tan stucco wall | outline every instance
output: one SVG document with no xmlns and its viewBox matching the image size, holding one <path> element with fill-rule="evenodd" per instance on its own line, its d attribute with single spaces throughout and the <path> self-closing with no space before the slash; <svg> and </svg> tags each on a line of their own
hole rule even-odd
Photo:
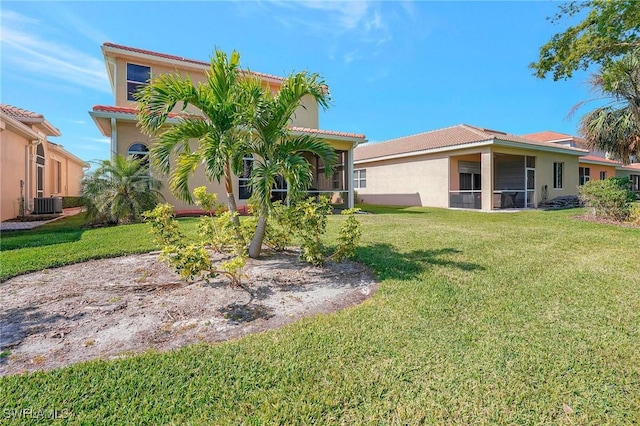
<svg viewBox="0 0 640 426">
<path fill-rule="evenodd" d="M 17 217 L 19 213 L 19 205 L 18 200 L 21 196 L 20 181 L 24 181 L 24 187 L 21 194 L 25 199 L 25 209 L 33 208 L 33 199 L 36 195 L 36 171 L 35 156 L 36 150 L 34 146 L 27 148 L 32 141 L 32 137 L 6 125 L 4 130 L 0 131 L 0 220 L 6 220 Z M 53 195 L 57 196 L 80 195 L 80 181 L 83 175 L 82 163 L 57 150 L 50 145 L 43 134 L 41 136 L 45 159 L 44 170 L 44 197 Z M 59 192 L 54 193 L 54 184 L 53 159 L 61 162 L 61 187 Z M 25 161 L 25 154 L 28 148 L 28 160 L 30 167 L 30 173 L 27 177 L 27 167 Z"/>
<path fill-rule="evenodd" d="M 130 146 L 136 143 L 142 143 L 146 145 L 150 148 L 152 143 L 149 137 L 141 133 L 135 122 L 129 121 L 118 121 L 117 126 L 117 153 L 125 157 Z M 209 182 L 201 168 L 199 168 L 191 179 L 189 185 L 191 190 L 199 186 L 207 186 L 210 192 L 214 192 L 218 194 L 220 202 L 226 203 L 226 192 L 223 184 L 214 183 Z M 167 202 L 173 204 L 176 210 L 188 210 L 197 209 L 198 207 L 177 199 L 170 191 L 168 177 L 162 175 L 158 172 L 154 170 L 155 175 L 163 182 L 163 188 L 161 191 Z M 237 179 L 233 179 L 236 181 L 235 185 L 237 186 Z"/>
<path fill-rule="evenodd" d="M 600 180 L 600 172 L 605 171 L 607 179 L 616 176 L 616 168 L 612 166 L 607 166 L 599 165 L 584 163 L 579 163 L 579 167 L 588 167 L 590 170 L 590 180 Z"/>
<path fill-rule="evenodd" d="M 120 57 L 116 59 L 115 98 L 115 106 L 136 107 L 137 102 L 127 100 L 127 63 L 151 67 L 152 77 L 155 76 L 168 73 L 173 74 L 178 73 L 184 77 L 189 76 L 195 85 L 206 82 L 206 75 L 204 70 L 192 69 L 181 69 L 158 62 L 145 62 L 135 58 Z M 292 121 L 293 126 L 305 127 L 315 129 L 319 128 L 319 108 L 312 96 L 308 95 L 303 98 L 302 105 L 297 108 Z M 197 112 L 196 108 L 189 106 L 186 111 L 193 113 Z M 271 90 L 274 91 L 278 89 L 274 84 L 270 84 Z M 180 111 L 182 106 L 178 105 L 175 111 Z"/>
<path fill-rule="evenodd" d="M 0 187 L 0 219 L 2 221 L 16 217 L 19 213 L 17 200 L 20 198 L 20 180 L 25 180 L 25 148 L 30 141 L 14 133 L 7 129 L 0 131 L 0 165 L 1 169 L 0 178 L 1 182 Z"/>
<path fill-rule="evenodd" d="M 76 196 L 81 195 L 81 181 L 84 175 L 84 168 L 82 163 L 50 146 L 46 149 L 47 155 L 45 163 L 45 172 L 47 176 L 47 184 L 45 187 L 45 196 Z M 55 191 L 54 177 L 55 179 L 54 161 L 60 162 L 60 187 L 58 192 Z"/>
<path fill-rule="evenodd" d="M 494 153 L 536 157 L 536 202 L 540 202 L 546 184 L 548 199 L 566 195 L 578 195 L 578 157 L 574 155 L 498 146 L 463 149 L 442 153 L 380 161 L 359 162 L 354 166 L 354 170 L 367 169 L 367 189 L 357 189 L 359 199 L 366 203 L 377 204 L 449 207 L 449 188 L 458 189 L 457 167 L 459 161 L 468 161 L 491 160 Z M 493 187 L 493 167 L 487 168 L 483 163 L 482 172 L 482 182 L 483 198 L 488 200 L 482 209 L 490 210 Z M 563 189 L 553 189 L 553 162 L 564 162 Z"/>
<path fill-rule="evenodd" d="M 542 199 L 545 186 L 547 187 L 547 198 L 552 199 L 556 197 L 570 195 L 578 195 L 579 178 L 578 167 L 578 157 L 574 155 L 525 149 L 501 147 L 494 147 L 492 152 L 516 155 L 524 155 L 536 157 L 536 178 L 535 182 L 536 194 L 536 203 L 539 203 Z M 553 189 L 553 162 L 564 162 L 563 189 Z"/>
<path fill-rule="evenodd" d="M 149 136 L 142 134 L 134 121 L 117 121 L 117 154 L 125 156 L 130 146 L 136 143 L 142 143 L 151 148 L 153 142 Z M 223 182 L 219 183 L 217 181 L 211 182 L 208 180 L 202 168 L 198 168 L 189 183 L 190 189 L 204 185 L 209 189 L 209 192 L 213 192 L 218 194 L 218 201 L 226 204 L 226 190 Z M 169 186 L 169 177 L 161 175 L 156 171 L 156 176 L 163 181 L 164 186 L 161 192 L 167 201 L 173 205 L 176 210 L 194 210 L 199 208 L 178 199 L 172 195 Z M 325 139 L 334 149 L 347 151 L 353 147 L 353 143 L 348 141 Z M 234 191 L 239 206 L 246 206 L 247 200 L 238 200 L 238 179 L 234 176 L 233 181 Z M 351 186 L 351 180 L 347 183 Z"/>
<path fill-rule="evenodd" d="M 367 177 L 367 188 L 357 190 L 359 200 L 365 203 L 374 204 L 448 207 L 448 193 L 449 159 L 447 155 L 437 154 L 405 159 L 398 159 L 370 162 L 354 165 L 354 170 L 366 169 Z"/>
</svg>

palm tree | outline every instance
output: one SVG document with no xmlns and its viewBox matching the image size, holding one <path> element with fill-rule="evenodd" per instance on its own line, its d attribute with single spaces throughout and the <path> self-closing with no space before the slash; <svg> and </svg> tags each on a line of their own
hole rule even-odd
<svg viewBox="0 0 640 426">
<path fill-rule="evenodd" d="M 243 110 L 238 100 L 238 82 L 241 71 L 239 67 L 240 55 L 234 50 L 229 58 L 223 51 L 217 50 L 212 58 L 205 83 L 193 84 L 188 76 L 184 77 L 178 74 L 164 74 L 157 77 L 137 93 L 139 125 L 147 133 L 157 138 L 151 149 L 153 164 L 165 174 L 171 174 L 169 182 L 171 191 L 179 198 L 185 201 L 192 202 L 188 181 L 200 164 L 204 166 L 206 176 L 210 181 L 224 179 L 228 207 L 231 212 L 237 212 L 236 201 L 233 189 L 232 172 L 239 173 L 238 162 L 234 160 L 241 152 L 242 139 L 240 133 L 240 118 Z M 199 111 L 195 114 L 184 114 L 185 109 L 190 105 Z M 182 114 L 171 114 L 177 104 L 181 104 Z M 178 121 L 170 126 L 164 126 L 170 117 Z M 175 155 L 175 166 L 172 172 L 171 161 Z M 234 215 L 234 222 L 239 228 L 239 219 Z M 197 146 L 192 146 L 192 140 L 197 140 Z"/>
<path fill-rule="evenodd" d="M 145 158 L 137 159 L 116 155 L 113 160 L 104 160 L 94 172 L 83 179 L 82 186 L 83 196 L 86 200 L 89 217 L 100 222 L 114 223 L 135 222 L 140 221 L 143 212 L 154 208 L 162 197 L 159 191 L 163 185 L 159 180 L 150 175 L 148 166 Z"/>
<path fill-rule="evenodd" d="M 248 251 L 249 257 L 256 258 L 260 255 L 269 217 L 273 210 L 272 197 L 272 190 L 278 179 L 284 179 L 288 185 L 288 198 L 293 199 L 303 191 L 307 190 L 314 179 L 310 163 L 304 158 L 303 153 L 310 153 L 316 155 L 323 161 L 327 175 L 331 175 L 336 159 L 336 152 L 327 142 L 309 135 L 295 135 L 288 129 L 297 108 L 301 105 L 303 97 L 309 95 L 323 108 L 328 108 L 328 93 L 325 85 L 318 75 L 301 72 L 290 76 L 275 93 L 255 79 L 248 79 L 243 82 L 243 93 L 250 98 L 243 103 L 253 107 L 249 120 L 248 142 L 246 148 L 246 154 L 253 155 L 254 159 L 249 184 L 251 188 L 253 201 L 258 213 L 258 223 Z"/>
<path fill-rule="evenodd" d="M 640 50 L 636 50 L 621 59 L 604 66 L 599 73 L 593 76 L 591 81 L 594 88 L 611 100 L 609 104 L 595 109 L 584 116 L 581 121 L 581 132 L 585 137 L 589 149 L 597 149 L 611 153 L 625 164 L 629 164 L 631 156 L 640 154 Z"/>
</svg>

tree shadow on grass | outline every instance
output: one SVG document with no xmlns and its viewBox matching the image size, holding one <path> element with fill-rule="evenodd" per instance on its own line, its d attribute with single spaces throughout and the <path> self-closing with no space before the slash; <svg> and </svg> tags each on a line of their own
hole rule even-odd
<svg viewBox="0 0 640 426">
<path fill-rule="evenodd" d="M 241 304 L 234 302 L 217 310 L 232 324 L 245 323 L 251 322 L 257 319 L 267 319 L 271 318 L 275 315 L 273 309 L 263 304 L 253 304 L 255 303 Z"/>
<path fill-rule="evenodd" d="M 375 244 L 370 246 L 357 248 L 357 259 L 368 266 L 375 271 L 381 280 L 387 279 L 408 280 L 414 279 L 419 275 L 433 266 L 443 266 L 471 272 L 486 269 L 481 265 L 468 262 L 455 261 L 452 256 L 463 252 L 455 248 L 445 248 L 434 250 L 416 250 L 404 253 L 398 252 L 395 248 L 388 244 Z"/>
<path fill-rule="evenodd" d="M 43 232 L 37 228 L 24 231 L 5 231 L 1 233 L 2 242 L 1 246 L 3 251 L 19 249 L 54 245 L 79 241 L 84 233 L 85 229 L 74 229 L 52 230 Z"/>
</svg>

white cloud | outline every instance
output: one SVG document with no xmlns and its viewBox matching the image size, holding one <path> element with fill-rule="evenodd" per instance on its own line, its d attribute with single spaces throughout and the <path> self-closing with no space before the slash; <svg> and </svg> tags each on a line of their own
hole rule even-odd
<svg viewBox="0 0 640 426">
<path fill-rule="evenodd" d="M 287 28 L 304 28 L 306 32 L 313 33 L 327 41 L 328 55 L 329 59 L 341 58 L 345 64 L 365 58 L 364 56 L 355 54 L 356 51 L 363 51 L 375 56 L 380 53 L 376 49 L 392 40 L 392 33 L 389 25 L 381 8 L 400 8 L 400 12 L 409 13 L 412 7 L 406 5 L 396 6 L 393 1 L 388 3 L 367 1 L 321 1 L 317 0 L 298 2 L 272 0 L 260 5 L 265 6 L 271 6 L 276 8 L 275 19 Z"/>
<path fill-rule="evenodd" d="M 95 142 L 103 144 L 109 144 L 111 143 L 111 139 L 107 137 L 99 137 L 101 138 L 93 137 L 87 137 L 83 139 L 91 142 Z"/>
<path fill-rule="evenodd" d="M 33 29 L 40 27 L 41 23 L 29 17 L 10 11 L 4 11 L 2 15 L 2 27 L 0 31 L 0 43 L 3 59 L 3 66 L 14 68 L 13 71 L 24 72 L 38 76 L 45 76 L 53 80 L 63 81 L 95 90 L 110 93 L 110 87 L 105 68 L 101 59 L 95 58 L 77 50 L 69 45 L 46 38 L 37 34 Z M 24 26 L 29 26 L 23 30 Z"/>
</svg>

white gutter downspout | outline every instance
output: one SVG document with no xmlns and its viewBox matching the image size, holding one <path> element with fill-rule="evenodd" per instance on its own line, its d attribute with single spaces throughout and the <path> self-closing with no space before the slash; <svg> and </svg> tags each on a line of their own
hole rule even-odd
<svg viewBox="0 0 640 426">
<path fill-rule="evenodd" d="M 29 207 L 31 198 L 30 190 L 31 188 L 31 162 L 30 153 L 31 147 L 36 146 L 42 143 L 42 139 L 37 139 L 39 140 L 34 140 L 29 144 L 25 146 L 25 196 L 24 209 L 29 211 L 33 210 Z"/>
<path fill-rule="evenodd" d="M 115 157 L 117 153 L 117 123 L 116 118 L 112 117 L 111 120 L 111 159 L 112 161 Z"/>
<path fill-rule="evenodd" d="M 347 208 L 350 209 L 354 207 L 354 177 L 353 179 L 354 173 L 354 150 L 355 146 L 352 146 L 347 152 L 347 176 L 346 176 L 348 188 L 347 203 Z"/>
</svg>

